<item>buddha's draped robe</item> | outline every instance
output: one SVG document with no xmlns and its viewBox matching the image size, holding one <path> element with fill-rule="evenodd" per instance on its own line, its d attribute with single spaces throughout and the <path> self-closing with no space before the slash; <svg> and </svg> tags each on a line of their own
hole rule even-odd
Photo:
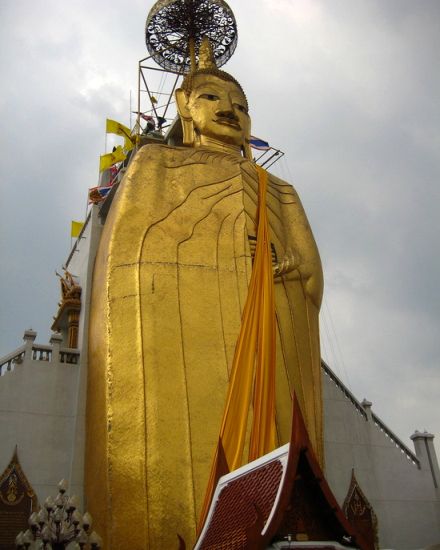
<svg viewBox="0 0 440 550">
<path fill-rule="evenodd" d="M 87 423 L 86 480 L 87 505 L 95 519 L 96 527 L 106 540 L 105 547 L 119 550 L 177 548 L 177 533 L 181 534 L 189 548 L 195 539 L 195 530 L 206 488 L 225 403 L 231 365 L 252 268 L 250 237 L 255 236 L 258 176 L 255 166 L 245 158 L 211 150 L 150 145 L 139 150 L 118 190 L 105 223 L 95 265 L 91 304 Z M 292 252 L 298 268 L 274 280 L 277 326 L 276 423 L 279 446 L 289 441 L 292 391 L 296 391 L 314 449 L 322 464 L 323 451 L 318 313 L 322 294 L 322 272 L 317 248 L 301 203 L 292 186 L 270 175 L 267 196 L 271 242 L 279 261 Z"/>
</svg>

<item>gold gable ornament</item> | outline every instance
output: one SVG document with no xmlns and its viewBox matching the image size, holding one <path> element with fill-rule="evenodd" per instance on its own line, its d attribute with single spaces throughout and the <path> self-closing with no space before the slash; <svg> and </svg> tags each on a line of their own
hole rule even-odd
<svg viewBox="0 0 440 550">
<path fill-rule="evenodd" d="M 14 540 L 18 530 L 27 528 L 29 514 L 36 510 L 38 503 L 36 495 L 24 473 L 20 464 L 16 447 L 10 462 L 0 477 L 0 550 L 5 550 L 13 547 Z"/>
<path fill-rule="evenodd" d="M 82 290 L 75 277 L 65 269 L 63 276 L 56 272 L 56 275 L 59 277 L 61 286 L 61 300 L 58 304 L 59 308 L 51 328 L 52 330 L 66 335 L 66 343 L 68 348 L 77 348 L 78 344 L 78 337 L 79 319 L 81 307 L 81 296 Z"/>
<path fill-rule="evenodd" d="M 345 515 L 352 525 L 357 529 L 373 548 L 379 548 L 378 533 L 378 524 L 377 517 L 371 505 L 362 490 L 357 480 L 353 468 L 351 478 L 349 489 L 343 504 L 342 508 Z"/>
</svg>

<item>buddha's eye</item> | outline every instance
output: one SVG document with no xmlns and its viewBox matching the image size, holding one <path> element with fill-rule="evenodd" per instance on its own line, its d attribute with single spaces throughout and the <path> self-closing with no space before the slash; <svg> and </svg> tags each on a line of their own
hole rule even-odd
<svg viewBox="0 0 440 550">
<path fill-rule="evenodd" d="M 213 94 L 202 94 L 198 97 L 209 100 L 210 101 L 215 101 L 219 99 L 219 97 Z"/>
<path fill-rule="evenodd" d="M 240 104 L 235 104 L 235 107 L 242 112 L 246 114 L 248 113 L 248 112 L 245 106 L 244 106 Z"/>
</svg>

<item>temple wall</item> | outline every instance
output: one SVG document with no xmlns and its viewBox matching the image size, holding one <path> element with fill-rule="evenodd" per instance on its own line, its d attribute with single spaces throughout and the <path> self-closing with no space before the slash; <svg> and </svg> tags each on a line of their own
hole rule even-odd
<svg viewBox="0 0 440 550">
<path fill-rule="evenodd" d="M 98 206 L 92 206 L 90 219 L 85 229 L 83 236 L 77 243 L 77 251 L 72 254 L 67 263 L 66 267 L 69 272 L 79 277 L 82 290 L 81 303 L 81 313 L 79 323 L 78 347 L 81 351 L 81 366 L 75 390 L 76 408 L 76 414 L 73 432 L 72 462 L 69 482 L 72 493 L 74 486 L 77 495 L 83 495 L 84 489 L 84 464 L 85 442 L 85 419 L 87 384 L 88 354 L 88 330 L 91 287 L 94 262 L 102 230 L 102 226 L 98 217 Z M 84 510 L 88 506 L 84 502 Z"/>
<path fill-rule="evenodd" d="M 13 371 L 5 373 L 0 379 L 0 418 L 1 434 L 0 457 L 0 471 L 4 470 L 12 457 L 16 444 L 18 448 L 18 456 L 24 472 L 35 491 L 41 504 L 47 496 L 56 494 L 58 482 L 63 478 L 67 478 L 71 465 L 72 436 L 76 412 L 75 392 L 71 390 L 77 386 L 79 365 L 61 363 L 57 361 L 24 360 L 22 364 L 16 365 Z M 82 488 L 77 487 L 76 492 L 82 494 Z"/>
<path fill-rule="evenodd" d="M 362 490 L 372 506 L 378 518 L 380 548 L 392 548 L 402 550 L 420 548 L 440 543 L 440 494 L 433 476 L 433 467 L 438 466 L 432 441 L 433 437 L 429 434 L 414 434 L 428 444 L 416 446 L 417 454 L 410 451 L 371 411 L 371 402 L 354 402 L 349 392 L 345 392 L 328 376 L 324 375 L 323 379 L 325 422 L 324 433 L 326 468 L 326 478 L 338 501 L 342 505 L 349 489 L 352 469 Z M 431 453 L 430 462 L 426 454 L 427 445 Z"/>
<path fill-rule="evenodd" d="M 81 236 L 77 241 L 66 264 L 68 271 L 77 278 L 82 290 L 78 345 L 76 349 L 66 348 L 65 333 L 61 336 L 54 334 L 49 344 L 35 344 L 36 333 L 30 330 L 25 332 L 23 345 L 0 361 L 0 472 L 4 470 L 12 457 L 16 444 L 18 448 L 18 456 L 24 472 L 37 494 L 39 501 L 43 502 L 48 495 L 55 496 L 58 482 L 65 477 L 69 483 L 68 494 L 76 494 L 82 501 L 83 495 L 83 476 L 85 432 L 85 408 L 87 365 L 87 337 L 91 274 L 101 230 L 96 207 L 94 207 Z"/>
</svg>

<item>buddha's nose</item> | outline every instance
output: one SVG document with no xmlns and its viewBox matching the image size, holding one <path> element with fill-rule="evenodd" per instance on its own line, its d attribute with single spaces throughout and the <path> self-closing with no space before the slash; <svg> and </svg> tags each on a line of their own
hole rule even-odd
<svg viewBox="0 0 440 550">
<path fill-rule="evenodd" d="M 232 109 L 233 108 L 230 109 L 218 110 L 215 115 L 219 118 L 223 118 L 230 119 L 230 120 L 238 122 L 240 120 L 239 119 Z"/>
</svg>

